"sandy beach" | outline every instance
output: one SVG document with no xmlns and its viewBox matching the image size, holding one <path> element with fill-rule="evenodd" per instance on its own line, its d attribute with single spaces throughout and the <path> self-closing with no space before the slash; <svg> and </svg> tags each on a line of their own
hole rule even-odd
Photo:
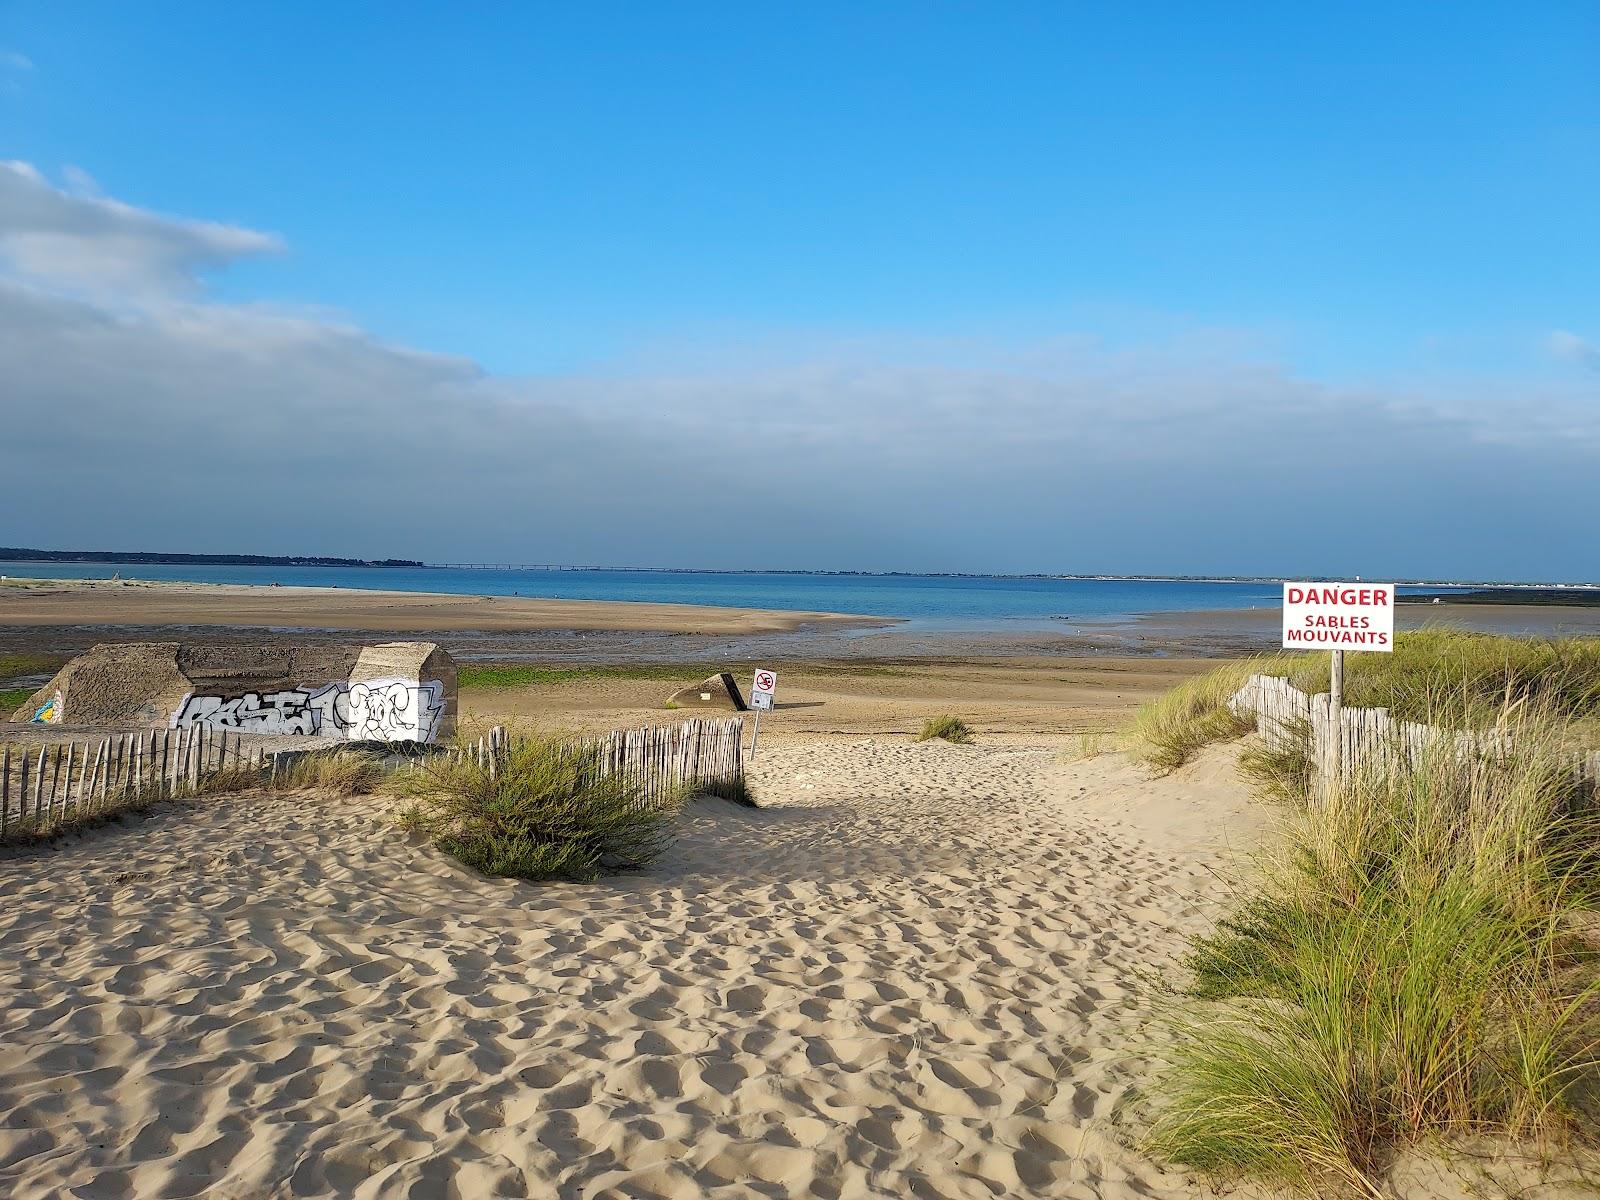
<svg viewBox="0 0 1600 1200">
<path fill-rule="evenodd" d="M 44 850 L 4 855 L 8 901 L 0 915 L 9 991 L 0 1041 L 0 1190 L 21 1200 L 53 1198 L 514 1196 L 607 1197 L 1197 1196 L 1196 1188 L 1135 1149 L 1138 1090 L 1149 1064 L 1145 1025 L 1159 1004 L 1149 973 L 1162 971 L 1223 895 L 1218 868 L 1254 839 L 1260 819 L 1222 753 L 1154 783 L 1116 756 L 1073 763 L 1055 747 L 993 739 L 972 748 L 879 739 L 804 738 L 763 750 L 752 776 L 767 809 L 695 801 L 675 847 L 651 869 L 592 886 L 537 886 L 481 879 L 389 824 L 386 801 L 236 796 L 195 809 L 163 811 Z"/>
<path fill-rule="evenodd" d="M 1021 658 L 904 659 L 890 663 L 788 662 L 780 667 L 780 691 L 775 711 L 763 719 L 762 738 L 841 734 L 862 736 L 911 734 L 929 717 L 956 712 L 985 733 L 1051 738 L 1066 734 L 1114 734 L 1125 729 L 1137 708 L 1183 680 L 1215 665 L 1213 660 L 1183 657 L 1106 656 L 1059 658 L 1037 656 Z M 504 689 L 470 687 L 462 691 L 462 715 L 469 724 L 539 725 L 604 730 L 657 723 L 683 715 L 663 711 L 663 700 L 679 683 L 659 678 L 583 677 Z M 681 684 L 694 682 L 694 674 L 685 668 Z"/>
</svg>

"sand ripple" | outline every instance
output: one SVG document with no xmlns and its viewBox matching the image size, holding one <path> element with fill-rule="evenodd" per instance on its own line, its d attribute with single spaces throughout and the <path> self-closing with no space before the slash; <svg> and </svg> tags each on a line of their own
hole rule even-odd
<svg viewBox="0 0 1600 1200">
<path fill-rule="evenodd" d="M 481 880 L 383 824 L 383 803 L 245 796 L 99 833 L 54 851 L 1 858 L 0 1193 L 16 1197 L 227 1197 L 1170 1196 L 1194 1191 L 1128 1147 L 1118 1119 L 1142 1074 L 1128 1041 L 1150 1009 L 1142 973 L 1165 962 L 1216 892 L 1208 840 L 1162 839 L 1118 816 L 1154 798 L 1201 808 L 1221 793 L 1203 781 L 1144 783 L 1118 763 L 1063 764 L 1050 749 L 834 740 L 764 747 L 755 781 L 773 807 L 756 813 L 709 800 L 694 806 L 677 847 L 653 870 L 599 885 L 534 887 Z"/>
</svg>

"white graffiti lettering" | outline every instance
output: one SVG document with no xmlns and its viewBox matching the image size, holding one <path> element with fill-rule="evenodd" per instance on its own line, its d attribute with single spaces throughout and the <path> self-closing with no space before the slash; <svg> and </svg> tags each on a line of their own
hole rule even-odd
<svg viewBox="0 0 1600 1200">
<path fill-rule="evenodd" d="M 379 679 L 352 684 L 333 683 L 317 688 L 298 688 L 266 693 L 249 692 L 234 697 L 194 694 L 187 696 L 172 717 L 172 728 L 188 728 L 199 725 L 254 733 L 341 737 L 354 741 L 433 741 L 444 709 L 443 682 Z"/>
</svg>

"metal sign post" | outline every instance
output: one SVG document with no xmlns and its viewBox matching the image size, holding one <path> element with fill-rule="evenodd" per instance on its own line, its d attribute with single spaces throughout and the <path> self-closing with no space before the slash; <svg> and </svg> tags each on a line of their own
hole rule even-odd
<svg viewBox="0 0 1600 1200">
<path fill-rule="evenodd" d="M 755 713 L 750 754 L 752 761 L 756 754 L 761 716 L 762 712 L 771 710 L 774 706 L 776 675 L 771 670 L 758 669 L 753 678 L 751 690 L 751 706 Z"/>
</svg>

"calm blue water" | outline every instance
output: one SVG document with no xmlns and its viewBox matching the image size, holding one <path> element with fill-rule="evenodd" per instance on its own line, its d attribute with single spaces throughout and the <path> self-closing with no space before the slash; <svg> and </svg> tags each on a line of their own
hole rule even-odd
<svg viewBox="0 0 1600 1200">
<path fill-rule="evenodd" d="M 153 564 L 136 566 L 85 564 L 0 562 L 0 574 L 33 578 L 107 578 L 115 571 L 125 579 L 314 586 L 553 598 L 660 602 L 836 612 L 906 619 L 914 628 L 962 630 L 1013 630 L 1025 627 L 1061 629 L 1060 616 L 1077 621 L 1113 619 L 1146 612 L 1207 610 L 1279 605 L 1281 590 L 1277 584 L 1070 580 L 1000 577 L 868 576 L 576 570 L 469 570 L 442 568 L 222 567 Z"/>
</svg>

